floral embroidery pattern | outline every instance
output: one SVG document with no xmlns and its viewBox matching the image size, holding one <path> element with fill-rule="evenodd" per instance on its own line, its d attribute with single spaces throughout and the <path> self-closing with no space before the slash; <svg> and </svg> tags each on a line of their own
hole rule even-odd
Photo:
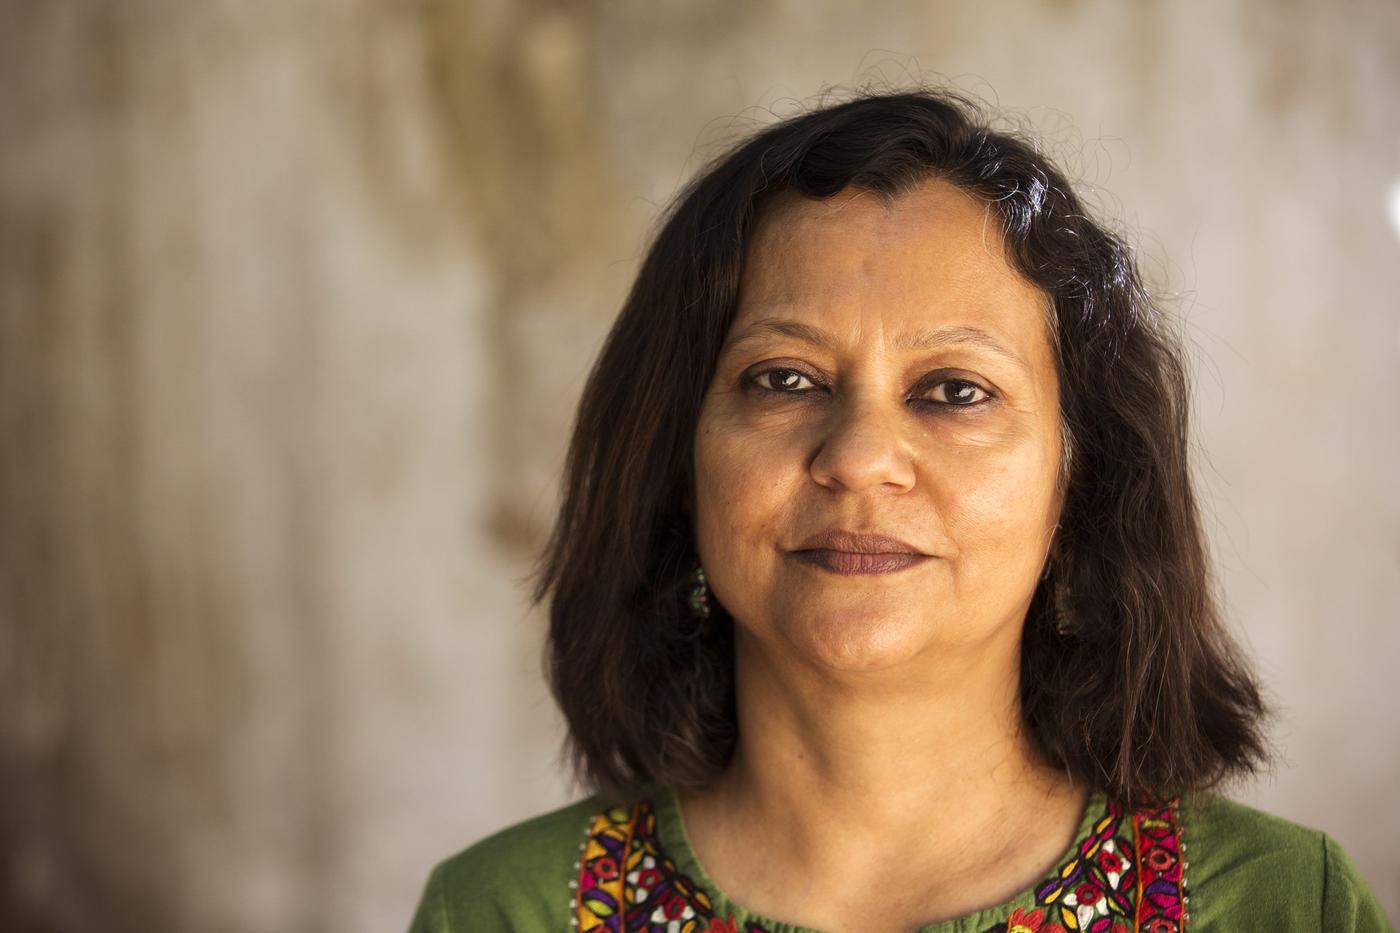
<svg viewBox="0 0 1400 933">
<path fill-rule="evenodd" d="M 1124 824 L 1122 805 L 1109 801 L 1106 812 L 1095 824 L 1089 835 L 1079 842 L 1077 854 L 1062 867 L 1057 875 L 1037 888 L 1037 905 L 1045 907 L 1045 915 L 1040 927 L 1025 923 L 1029 931 L 1087 931 L 1091 933 L 1115 933 L 1132 930 L 1135 917 L 1135 867 L 1129 853 L 1133 852 L 1132 841 L 1118 835 Z M 1015 929 L 1008 919 L 1007 932 Z"/>
<path fill-rule="evenodd" d="M 656 816 L 650 801 L 644 801 L 627 808 L 612 808 L 592 816 L 581 849 L 571 923 L 585 933 L 635 933 L 767 933 L 754 923 L 741 930 L 733 919 L 716 917 L 709 896 L 678 870 L 674 862 L 662 853 L 656 835 Z"/>
<path fill-rule="evenodd" d="M 1180 837 L 1180 821 L 1176 812 L 1177 800 L 1164 807 L 1138 811 L 1133 814 L 1133 825 L 1140 871 L 1138 887 L 1138 928 L 1149 933 L 1175 933 L 1183 929 L 1188 919 L 1186 904 L 1190 901 L 1184 890 L 1184 846 Z"/>
<path fill-rule="evenodd" d="M 1187 921 L 1183 854 L 1176 800 L 1163 807 L 1128 812 L 1111 800 L 1087 837 L 1079 841 L 1076 853 L 1055 875 L 1036 888 L 1036 906 L 1030 910 L 1017 909 L 988 933 L 1180 933 Z M 769 933 L 753 921 L 741 926 L 733 916 L 718 916 L 710 896 L 681 871 L 659 846 L 654 805 L 648 799 L 629 806 L 605 810 L 591 816 L 581 844 L 571 923 L 584 933 Z"/>
</svg>

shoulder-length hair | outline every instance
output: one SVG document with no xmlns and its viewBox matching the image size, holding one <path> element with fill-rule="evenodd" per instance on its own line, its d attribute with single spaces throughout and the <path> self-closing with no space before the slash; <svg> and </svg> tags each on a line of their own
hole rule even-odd
<svg viewBox="0 0 1400 933">
<path fill-rule="evenodd" d="M 695 176 L 669 205 L 582 394 L 567 458 L 558 520 L 533 575 L 535 605 L 551 594 L 545 672 L 568 726 L 567 753 L 577 781 L 598 791 L 626 794 L 653 782 L 700 788 L 728 763 L 737 736 L 732 618 L 717 604 L 706 624 L 697 625 L 687 605 L 688 577 L 698 561 L 689 509 L 696 419 L 735 311 L 745 245 L 764 204 L 784 189 L 823 199 L 850 185 L 893 199 L 926 179 L 941 178 L 992 206 L 1015 269 L 1049 296 L 1066 453 L 1061 476 L 1065 496 L 1055 552 L 1029 606 L 1021 641 L 1020 702 L 1025 730 L 1051 764 L 1123 800 L 1160 799 L 1213 786 L 1268 760 L 1261 726 L 1267 711 L 1254 676 L 1220 620 L 1188 464 L 1188 382 L 1179 341 L 1142 283 L 1130 247 L 1090 216 L 1057 167 L 1017 133 L 993 129 L 974 103 L 956 94 L 921 89 L 857 97 L 773 124 L 733 147 Z"/>
</svg>

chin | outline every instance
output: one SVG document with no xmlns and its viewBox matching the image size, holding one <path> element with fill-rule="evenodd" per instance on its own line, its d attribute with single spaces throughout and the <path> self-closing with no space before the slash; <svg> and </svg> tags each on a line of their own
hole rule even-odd
<svg viewBox="0 0 1400 933">
<path fill-rule="evenodd" d="M 896 668 L 914 659 L 930 646 L 932 635 L 930 620 L 926 615 L 919 617 L 897 610 L 867 608 L 801 613 L 791 618 L 804 620 L 786 627 L 782 634 L 785 641 L 813 666 L 834 673 L 874 673 Z"/>
</svg>

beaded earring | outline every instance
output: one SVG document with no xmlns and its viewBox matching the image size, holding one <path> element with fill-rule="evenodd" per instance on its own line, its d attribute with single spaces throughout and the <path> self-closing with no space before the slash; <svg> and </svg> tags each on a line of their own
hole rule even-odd
<svg viewBox="0 0 1400 933">
<path fill-rule="evenodd" d="M 708 595 L 708 586 L 702 566 L 698 565 L 689 577 L 692 585 L 688 600 L 688 604 L 692 615 L 706 620 L 710 614 Z"/>
<path fill-rule="evenodd" d="M 1059 560 L 1047 559 L 1042 575 L 1042 581 L 1049 581 L 1054 630 L 1058 636 L 1064 637 L 1074 633 L 1077 627 L 1066 608 L 1070 603 L 1070 594 L 1064 571 L 1064 556 Z M 1061 529 L 1058 523 L 1052 531 L 1052 536 Z"/>
<path fill-rule="evenodd" d="M 1053 626 L 1057 635 L 1063 637 L 1071 635 L 1079 631 L 1077 621 L 1070 612 L 1071 596 L 1062 560 L 1058 562 L 1048 563 L 1043 579 L 1049 579 Z"/>
</svg>

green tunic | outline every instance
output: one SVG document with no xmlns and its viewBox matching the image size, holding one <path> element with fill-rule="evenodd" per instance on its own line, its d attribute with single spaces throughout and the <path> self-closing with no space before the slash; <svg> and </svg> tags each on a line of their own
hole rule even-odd
<svg viewBox="0 0 1400 933">
<path fill-rule="evenodd" d="M 921 927 L 919 933 L 1031 933 L 1205 930 L 1236 931 L 1393 931 L 1377 901 L 1342 848 L 1326 834 L 1209 793 L 1160 807 L 1131 811 L 1097 793 L 1091 796 L 1075 841 L 1045 879 L 1001 904 Z M 429 875 L 409 933 L 485 933 L 489 931 L 540 931 L 712 933 L 819 933 L 753 913 L 729 899 L 707 874 L 689 843 L 675 796 L 666 787 L 654 787 L 636 799 L 612 806 L 597 795 L 507 828 L 440 862 Z"/>
</svg>

